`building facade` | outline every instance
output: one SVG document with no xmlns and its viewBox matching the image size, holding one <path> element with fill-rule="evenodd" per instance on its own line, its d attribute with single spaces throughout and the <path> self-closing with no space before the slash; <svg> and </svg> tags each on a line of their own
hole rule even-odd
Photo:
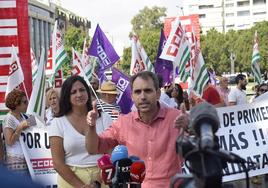
<svg viewBox="0 0 268 188">
<path fill-rule="evenodd" d="M 50 2 L 46 2 L 33 0 L 29 0 L 28 3 L 29 26 L 30 38 L 30 45 L 33 50 L 35 54 L 37 59 L 39 59 L 41 52 L 42 47 L 44 47 L 46 52 L 45 57 L 47 57 L 47 53 L 50 45 L 51 34 L 55 20 L 58 20 L 59 26 L 62 29 L 63 33 L 71 26 L 79 27 L 80 28 L 87 33 L 91 26 L 91 22 L 84 18 L 79 16 L 72 12 L 65 9 L 59 5 L 59 3 L 55 4 Z"/>
<path fill-rule="evenodd" d="M 186 1 L 183 7 L 185 11 L 186 15 L 194 14 L 198 14 L 200 19 L 199 19 L 202 31 L 204 33 L 213 28 L 220 32 L 226 32 L 231 29 L 236 30 L 247 29 L 253 26 L 258 22 L 265 21 L 263 20 L 268 20 L 268 5 L 266 0 L 192 0 L 190 1 Z"/>
</svg>

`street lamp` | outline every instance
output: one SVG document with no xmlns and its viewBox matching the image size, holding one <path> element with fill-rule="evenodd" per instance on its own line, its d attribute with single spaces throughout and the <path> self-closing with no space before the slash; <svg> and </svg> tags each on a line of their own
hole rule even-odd
<svg viewBox="0 0 268 188">
<path fill-rule="evenodd" d="M 233 54 L 232 50 L 230 55 L 231 65 L 231 74 L 234 74 L 235 73 L 234 68 L 234 63 L 236 59 L 236 56 L 234 52 Z"/>
</svg>

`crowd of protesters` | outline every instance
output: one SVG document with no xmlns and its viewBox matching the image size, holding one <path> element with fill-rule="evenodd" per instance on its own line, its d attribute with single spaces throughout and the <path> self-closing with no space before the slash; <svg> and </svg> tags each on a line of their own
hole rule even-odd
<svg viewBox="0 0 268 188">
<path fill-rule="evenodd" d="M 46 104 L 47 104 L 45 121 L 49 131 L 50 144 L 54 167 L 58 174 L 58 187 L 94 187 L 96 183 L 104 187 L 100 176 L 100 172 L 97 166 L 97 159 L 104 153 L 109 153 L 113 147 L 119 144 L 127 146 L 130 155 L 139 156 L 146 163 L 146 177 L 142 187 L 147 188 L 152 187 L 157 188 L 168 187 L 170 179 L 176 172 L 180 172 L 180 167 L 183 159 L 177 155 L 174 147 L 177 137 L 182 133 L 180 128 L 187 128 L 189 121 L 189 116 L 186 111 L 205 101 L 216 107 L 236 105 L 247 103 L 246 91 L 247 80 L 245 75 L 239 74 L 235 78 L 236 86 L 230 89 L 227 77 L 221 77 L 218 84 L 215 80 L 207 82 L 202 96 L 197 96 L 187 90 L 178 83 L 163 83 L 162 77 L 146 70 L 131 77 L 132 99 L 135 105 L 132 111 L 126 115 L 121 115 L 120 107 L 116 102 L 117 93 L 116 86 L 112 81 L 104 81 L 101 85 L 98 79 L 94 78 L 90 82 L 94 89 L 93 93 L 82 77 L 78 76 L 72 76 L 66 79 L 60 91 L 51 88 L 46 91 Z M 7 95 L 5 104 L 10 110 L 3 122 L 2 131 L 5 139 L 0 141 L 0 158 L 9 169 L 24 175 L 29 176 L 25 159 L 19 141 L 22 131 L 30 126 L 27 120 L 26 110 L 28 103 L 25 93 L 19 90 L 14 90 Z M 268 85 L 264 83 L 255 87 L 256 91 L 252 101 L 268 91 Z M 1 148 L 4 144 L 5 150 Z"/>
</svg>

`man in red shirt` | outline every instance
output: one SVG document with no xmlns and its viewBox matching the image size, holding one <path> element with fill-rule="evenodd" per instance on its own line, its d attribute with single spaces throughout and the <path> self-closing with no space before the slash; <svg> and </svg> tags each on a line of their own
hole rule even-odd
<svg viewBox="0 0 268 188">
<path fill-rule="evenodd" d="M 100 135 L 96 135 L 96 120 L 97 114 L 96 109 L 94 109 L 88 113 L 87 122 L 89 126 L 88 132 L 86 134 L 86 146 L 89 153 L 101 153 L 105 152 L 119 144 L 125 145 L 128 149 L 129 155 L 135 155 L 140 157 L 145 162 L 146 170 L 146 176 L 142 186 L 144 188 L 168 188 L 170 185 L 170 178 L 176 173 L 182 171 L 180 170 L 182 159 L 176 154 L 175 147 L 176 138 L 180 135 L 180 131 L 174 127 L 174 123 L 176 120 L 176 127 L 183 127 L 187 126 L 189 122 L 189 118 L 187 115 L 176 109 L 163 106 L 158 102 L 160 95 L 160 90 L 157 77 L 154 73 L 147 71 L 143 71 L 131 77 L 132 98 L 138 111 L 134 111 L 126 115 L 119 115 L 119 118 L 107 129 Z"/>
<path fill-rule="evenodd" d="M 204 88 L 202 98 L 203 99 L 209 103 L 215 106 L 216 107 L 221 107 L 225 105 L 223 104 L 220 96 L 216 88 L 208 82 L 206 86 Z"/>
</svg>

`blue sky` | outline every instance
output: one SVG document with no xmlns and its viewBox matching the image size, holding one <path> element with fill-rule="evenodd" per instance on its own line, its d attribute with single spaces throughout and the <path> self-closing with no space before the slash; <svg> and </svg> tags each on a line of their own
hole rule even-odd
<svg viewBox="0 0 268 188">
<path fill-rule="evenodd" d="M 77 14 L 90 20 L 92 24 L 92 27 L 89 32 L 90 36 L 94 35 L 95 28 L 98 22 L 102 29 L 113 44 L 117 52 L 121 56 L 123 53 L 123 47 L 130 47 L 130 41 L 128 35 L 131 30 L 132 26 L 130 22 L 133 17 L 142 9 L 146 6 L 150 7 L 155 6 L 167 7 L 167 16 L 174 16 L 181 15 L 180 8 L 177 7 L 182 5 L 182 0 L 61 0 L 61 6 Z"/>
</svg>

